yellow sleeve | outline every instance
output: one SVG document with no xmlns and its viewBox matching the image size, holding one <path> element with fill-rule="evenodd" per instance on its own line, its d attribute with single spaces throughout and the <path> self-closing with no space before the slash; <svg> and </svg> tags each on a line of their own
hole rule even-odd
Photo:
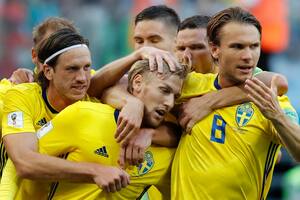
<svg viewBox="0 0 300 200">
<path fill-rule="evenodd" d="M 13 87 L 13 84 L 7 79 L 2 79 L 0 82 L 0 119 L 2 123 L 3 107 L 3 98 L 7 90 L 8 90 Z M 0 137 L 2 137 L 2 124 L 0 124 Z"/>
<path fill-rule="evenodd" d="M 90 70 L 91 76 L 92 76 L 96 74 L 96 70 L 92 69 Z"/>
<path fill-rule="evenodd" d="M 0 99 L 2 99 L 7 90 L 13 87 L 13 84 L 7 79 L 2 79 L 0 82 Z"/>
<path fill-rule="evenodd" d="M 296 111 L 292 105 L 291 104 L 288 97 L 286 95 L 282 95 L 284 96 L 278 97 L 278 99 L 279 103 L 285 114 L 291 121 L 297 124 L 299 123 L 299 120 L 298 115 Z"/>
<path fill-rule="evenodd" d="M 76 125 L 77 120 L 81 120 L 75 117 L 80 115 L 80 110 L 76 107 L 77 103 L 76 103 L 66 108 L 62 111 L 49 122 L 42 127 L 42 128 L 37 131 L 37 136 L 39 139 L 39 152 L 45 154 L 55 156 L 59 156 L 66 153 L 73 151 L 77 148 L 81 140 L 77 137 L 80 129 Z"/>
<path fill-rule="evenodd" d="M 2 128 L 2 135 L 4 136 L 8 134 L 20 133 L 25 132 L 35 132 L 34 124 L 33 119 L 33 113 L 35 109 L 35 103 L 34 105 L 35 100 L 32 96 L 32 99 L 29 94 L 25 92 L 24 94 L 22 90 L 14 89 L 18 86 L 16 86 L 6 92 L 6 94 L 3 99 L 3 105 Z"/>
<path fill-rule="evenodd" d="M 19 178 L 17 175 L 16 170 L 13 163 L 10 159 L 8 159 L 4 168 L 1 180 L 0 189 L 0 199 L 10 200 L 14 200 L 18 189 L 19 182 Z"/>
<path fill-rule="evenodd" d="M 183 102 L 186 99 L 193 97 L 200 96 L 211 91 L 212 91 L 211 84 L 212 79 L 215 79 L 217 75 L 215 74 L 204 74 L 193 72 L 192 72 L 188 74 L 184 82 L 182 90 L 181 95 L 177 103 Z"/>
</svg>

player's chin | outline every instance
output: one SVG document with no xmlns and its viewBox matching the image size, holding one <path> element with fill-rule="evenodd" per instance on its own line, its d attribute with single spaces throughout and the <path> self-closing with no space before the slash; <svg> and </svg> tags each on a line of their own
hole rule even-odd
<svg viewBox="0 0 300 200">
<path fill-rule="evenodd" d="M 152 128 L 156 128 L 162 123 L 163 119 L 158 119 L 154 117 L 151 117 L 148 123 L 150 127 L 151 125 Z"/>
<path fill-rule="evenodd" d="M 84 99 L 84 98 L 86 94 L 87 93 L 75 93 L 74 95 L 74 93 L 70 95 L 70 100 L 71 98 L 74 102 L 79 101 L 83 99 Z"/>
</svg>

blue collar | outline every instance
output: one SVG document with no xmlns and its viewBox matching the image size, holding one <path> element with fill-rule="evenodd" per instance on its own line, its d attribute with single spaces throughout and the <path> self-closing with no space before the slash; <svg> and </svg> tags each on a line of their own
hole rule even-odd
<svg viewBox="0 0 300 200">
<path fill-rule="evenodd" d="M 218 82 L 218 76 L 220 75 L 217 75 L 214 81 L 214 87 L 218 90 L 222 89 Z"/>
</svg>

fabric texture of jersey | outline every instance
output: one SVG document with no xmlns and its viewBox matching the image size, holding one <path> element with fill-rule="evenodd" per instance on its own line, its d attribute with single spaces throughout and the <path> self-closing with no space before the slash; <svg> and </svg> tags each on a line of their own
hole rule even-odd
<svg viewBox="0 0 300 200">
<path fill-rule="evenodd" d="M 239 199 L 265 199 L 271 184 L 272 175 L 275 163 L 280 146 L 280 141 L 274 128 L 271 122 L 264 117 L 256 106 L 252 103 L 245 103 L 216 110 L 195 125 L 190 134 L 183 134 L 176 152 L 172 167 L 171 195 L 173 199 Z M 199 95 L 209 91 L 220 89 L 217 79 L 217 75 L 205 75 L 193 73 L 189 76 L 184 87 L 184 99 L 197 94 L 196 87 Z M 289 102 L 287 97 L 279 98 L 284 109 L 288 110 L 286 113 L 296 121 L 297 115 L 294 109 Z"/>
<path fill-rule="evenodd" d="M 70 106 L 64 110 L 38 131 L 40 153 L 56 156 L 68 153 L 66 160 L 79 162 L 82 161 L 100 163 L 106 165 L 117 166 L 117 162 L 119 153 L 119 145 L 115 140 L 114 135 L 116 128 L 116 120 L 118 112 L 110 106 L 98 103 L 84 102 L 79 102 Z M 92 184 L 60 182 L 53 185 L 50 194 L 50 199 L 131 199 L 136 199 L 148 186 L 155 185 L 165 195 L 170 195 L 170 166 L 175 150 L 162 147 L 149 147 L 146 151 L 143 163 L 138 166 L 129 166 L 126 170 L 130 175 L 130 185 L 118 192 L 109 194 L 102 192 L 96 184 Z M 16 199 L 40 199 L 45 193 L 39 191 L 46 191 L 44 186 L 37 182 L 27 180 L 23 180 Z"/>
<path fill-rule="evenodd" d="M 42 90 L 41 86 L 36 83 L 25 83 L 23 84 L 16 85 L 7 91 L 3 99 L 4 104 L 3 108 L 2 133 L 2 137 L 5 137 L 6 135 L 20 133 L 34 133 L 40 128 L 53 118 L 58 112 L 51 106 L 47 99 L 46 92 Z M 5 187 L 6 192 L 11 187 L 12 191 L 14 191 L 13 186 L 9 186 L 9 183 L 5 183 L 4 181 L 1 181 L 0 191 L 1 197 L 6 193 L 1 190 Z M 7 170 L 7 176 L 11 175 L 15 170 L 13 166 L 9 166 Z M 82 100 L 89 101 L 98 101 L 95 99 L 87 96 Z M 1 162 L 5 164 L 7 157 L 2 157 Z M 1 148 L 3 148 L 3 152 L 5 152 L 3 142 L 1 142 Z M 8 180 L 11 178 L 7 177 L 4 180 Z M 4 173 L 3 176 L 6 176 Z"/>
<path fill-rule="evenodd" d="M 5 95 L 6 91 L 13 87 L 13 84 L 7 79 L 2 79 L 0 82 L 0 119 L 2 122 L 3 108 L 3 99 Z M 6 152 L 4 148 L 4 145 L 2 145 L 2 142 L 0 144 L 0 179 L 1 181 L 2 171 L 2 170 L 8 157 Z M 2 136 L 2 125 L 0 122 L 0 136 Z M 2 140 L 1 139 L 0 140 L 1 142 Z"/>
</svg>

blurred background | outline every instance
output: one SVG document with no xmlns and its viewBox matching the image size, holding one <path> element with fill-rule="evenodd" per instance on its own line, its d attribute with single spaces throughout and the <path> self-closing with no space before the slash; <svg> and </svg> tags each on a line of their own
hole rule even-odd
<svg viewBox="0 0 300 200">
<path fill-rule="evenodd" d="M 175 9 L 179 14 L 182 19 L 197 14 L 202 14 L 211 15 L 220 10 L 233 5 L 238 5 L 250 10 L 261 22 L 263 26 L 262 51 L 261 59 L 258 66 L 266 70 L 278 72 L 286 76 L 289 82 L 289 90 L 288 95 L 299 114 L 300 112 L 300 81 L 297 76 L 300 76 L 300 31 L 300 0 L 163 0 L 47 0 L 0 0 L 0 78 L 9 77 L 13 71 L 19 67 L 34 68 L 31 60 L 32 32 L 32 28 L 49 16 L 60 16 L 73 20 L 76 26 L 79 27 L 81 34 L 90 40 L 90 46 L 92 54 L 93 65 L 96 70 L 106 64 L 131 52 L 132 48 L 132 43 L 131 38 L 133 19 L 136 14 L 147 6 L 158 4 L 166 4 Z M 283 157 L 280 163 L 276 167 L 272 185 L 268 199 L 300 199 L 300 167 L 295 168 L 296 163 L 292 161 L 285 151 L 283 151 Z"/>
</svg>

